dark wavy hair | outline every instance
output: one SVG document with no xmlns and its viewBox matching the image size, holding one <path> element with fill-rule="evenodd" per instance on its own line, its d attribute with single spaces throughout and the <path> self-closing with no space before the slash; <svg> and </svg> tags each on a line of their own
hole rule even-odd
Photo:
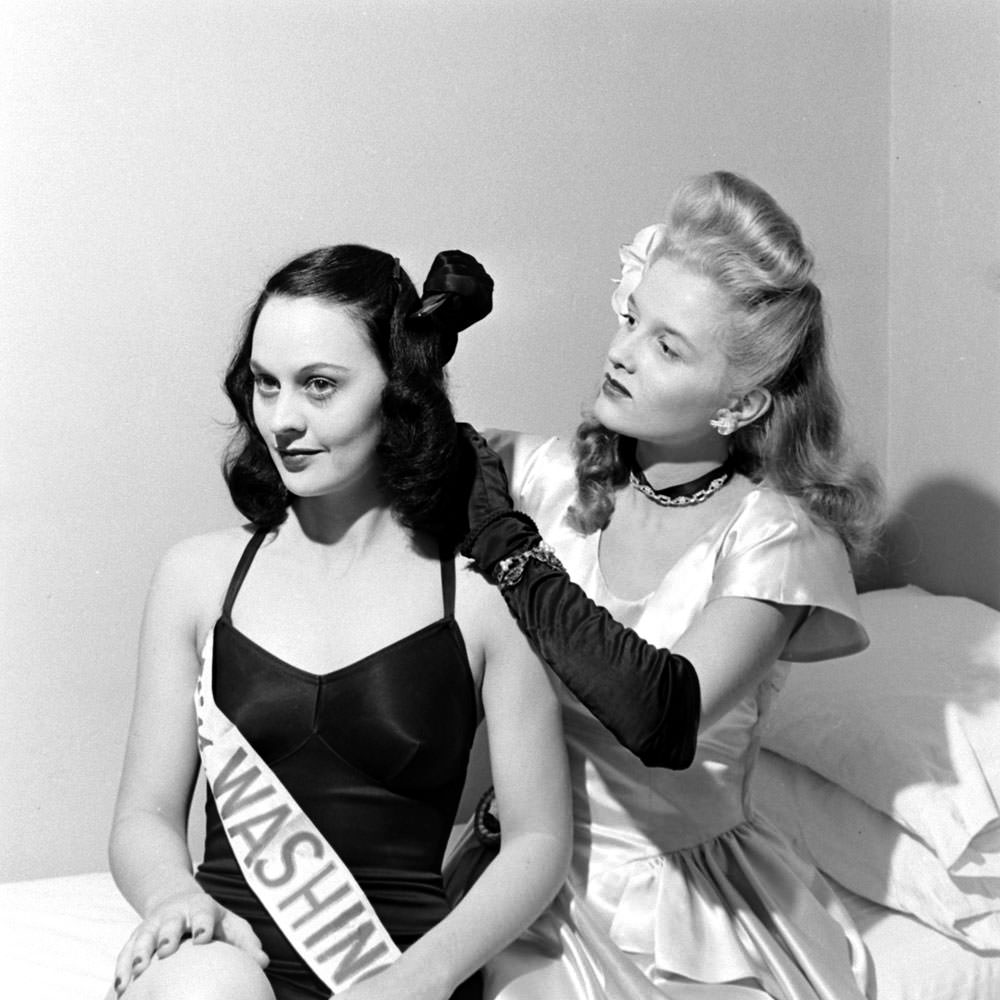
<svg viewBox="0 0 1000 1000">
<path fill-rule="evenodd" d="M 363 326 L 388 378 L 381 400 L 381 432 L 377 450 L 382 485 L 401 524 L 430 532 L 451 543 L 445 493 L 456 437 L 454 417 L 447 389 L 444 367 L 454 347 L 454 335 L 447 335 L 417 316 L 420 299 L 411 280 L 392 255 L 365 246 L 346 244 L 317 249 L 289 262 L 268 280 L 249 314 L 224 379 L 225 390 L 236 412 L 236 429 L 223 463 L 223 472 L 234 504 L 247 519 L 258 527 L 274 527 L 284 521 L 291 498 L 283 484 L 253 417 L 254 378 L 250 368 L 254 331 L 262 309 L 271 297 L 317 298 L 344 306 Z"/>
<path fill-rule="evenodd" d="M 773 403 L 763 416 L 736 431 L 730 439 L 731 454 L 739 471 L 801 500 L 814 519 L 836 530 L 855 559 L 870 553 L 878 537 L 882 516 L 880 480 L 872 467 L 849 458 L 843 436 L 842 406 L 829 368 L 821 293 L 812 280 L 813 260 L 797 225 L 767 192 L 749 180 L 731 173 L 717 172 L 693 178 L 677 190 L 670 204 L 664 237 L 653 252 L 652 259 L 666 257 L 712 280 L 729 300 L 729 314 L 722 342 L 735 375 L 737 393 L 759 386 L 769 390 Z M 618 436 L 588 416 L 578 429 L 576 440 L 578 495 L 571 521 L 587 534 L 609 522 L 614 506 L 614 491 L 629 479 Z"/>
</svg>

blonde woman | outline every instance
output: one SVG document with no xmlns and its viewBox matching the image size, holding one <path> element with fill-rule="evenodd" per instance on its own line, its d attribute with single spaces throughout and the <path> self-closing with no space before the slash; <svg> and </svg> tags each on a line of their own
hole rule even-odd
<svg viewBox="0 0 1000 1000">
<path fill-rule="evenodd" d="M 618 317 L 593 409 L 572 442 L 498 434 L 489 439 L 506 464 L 515 511 L 507 498 L 505 470 L 483 441 L 469 432 L 480 466 L 465 551 L 498 586 L 525 631 L 558 677 L 574 798 L 574 850 L 569 881 L 543 919 L 488 966 L 487 996 L 498 1000 L 859 1000 L 868 988 L 867 954 L 851 921 L 823 880 L 754 809 L 753 777 L 762 726 L 794 663 L 836 658 L 866 646 L 849 559 L 870 545 L 878 522 L 877 481 L 845 455 L 838 400 L 829 375 L 820 292 L 812 279 L 812 258 L 794 221 L 756 184 L 730 173 L 697 177 L 677 190 L 665 222 L 646 228 L 622 251 L 623 273 L 612 302 Z M 695 719 L 696 743 L 685 724 Z"/>
</svg>

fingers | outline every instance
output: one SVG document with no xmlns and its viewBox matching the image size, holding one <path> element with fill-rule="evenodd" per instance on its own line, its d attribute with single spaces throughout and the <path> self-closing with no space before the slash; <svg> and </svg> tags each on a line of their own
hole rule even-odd
<svg viewBox="0 0 1000 1000">
<path fill-rule="evenodd" d="M 114 990 L 119 997 L 129 984 L 145 972 L 155 957 L 165 958 L 175 953 L 183 939 L 189 934 L 196 945 L 213 940 L 216 923 L 224 912 L 207 894 L 199 894 L 187 899 L 171 900 L 152 913 L 135 930 L 120 953 L 115 966 Z"/>
<path fill-rule="evenodd" d="M 164 919 L 160 925 L 155 944 L 155 955 L 161 959 L 175 953 L 184 935 L 186 928 L 185 920 L 178 914 Z"/>
<path fill-rule="evenodd" d="M 508 479 L 502 459 L 482 435 L 471 428 L 467 438 L 474 448 L 476 453 L 476 460 L 479 467 L 479 474 L 483 480 L 485 488 L 498 494 L 493 500 L 504 500 L 509 490 Z"/>
<path fill-rule="evenodd" d="M 120 997 L 129 985 L 144 973 L 155 958 L 164 959 L 176 953 L 182 941 L 190 937 L 193 946 L 203 945 L 217 939 L 237 947 L 262 968 L 266 968 L 269 961 L 259 939 L 248 922 L 220 906 L 207 894 L 198 894 L 179 901 L 174 900 L 151 915 L 136 928 L 119 955 L 115 966 L 114 995 Z"/>
<path fill-rule="evenodd" d="M 188 908 L 188 915 L 187 926 L 194 944 L 206 944 L 214 938 L 216 926 L 221 920 L 225 911 L 214 902 L 209 896 L 205 895 L 192 902 Z"/>
<path fill-rule="evenodd" d="M 223 940 L 239 948 L 247 954 L 262 968 L 266 968 L 269 963 L 269 959 L 263 948 L 261 943 L 248 921 L 226 911 L 219 925 L 218 937 Z"/>
<path fill-rule="evenodd" d="M 460 421 L 456 421 L 456 429 L 460 440 L 465 440 L 472 444 L 476 444 L 483 440 L 477 429 L 472 425 L 466 422 Z"/>
<path fill-rule="evenodd" d="M 119 955 L 115 968 L 114 988 L 117 995 L 121 995 L 130 982 L 147 968 L 155 950 L 158 927 L 144 921 L 134 932 Z"/>
</svg>

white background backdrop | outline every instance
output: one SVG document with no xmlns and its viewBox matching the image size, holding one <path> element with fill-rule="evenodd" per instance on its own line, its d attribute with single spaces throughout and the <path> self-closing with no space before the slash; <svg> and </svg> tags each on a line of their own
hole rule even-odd
<svg viewBox="0 0 1000 1000">
<path fill-rule="evenodd" d="M 131 700 L 137 632 L 145 590 L 159 554 L 184 535 L 236 522 L 218 468 L 229 413 L 218 382 L 245 310 L 268 275 L 293 255 L 326 243 L 362 241 L 396 253 L 419 284 L 436 251 L 458 246 L 480 257 L 498 282 L 494 313 L 464 336 L 451 372 L 459 416 L 477 423 L 541 431 L 569 431 L 591 395 L 613 319 L 608 303 L 619 243 L 660 216 L 672 187 L 689 174 L 720 168 L 743 172 L 770 189 L 800 222 L 817 254 L 833 332 L 835 364 L 858 445 L 886 474 L 895 513 L 890 552 L 873 583 L 911 582 L 1000 604 L 1000 262 L 998 258 L 1000 10 L 993 0 L 547 0 L 6 0 L 0 39 L 0 245 L 0 880 L 101 869 Z"/>
</svg>

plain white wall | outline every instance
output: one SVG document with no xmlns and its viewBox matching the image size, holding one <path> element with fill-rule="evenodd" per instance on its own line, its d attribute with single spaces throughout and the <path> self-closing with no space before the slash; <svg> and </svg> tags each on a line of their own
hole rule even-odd
<svg viewBox="0 0 1000 1000">
<path fill-rule="evenodd" d="M 889 530 L 888 582 L 914 582 L 935 593 L 963 594 L 1000 609 L 1000 5 L 994 0 L 954 0 L 947 4 L 895 0 L 892 17 L 889 331 L 890 341 L 887 477 L 894 515 Z"/>
<path fill-rule="evenodd" d="M 157 558 L 173 540 L 237 520 L 217 470 L 228 412 L 217 382 L 244 311 L 267 275 L 292 255 L 328 242 L 364 241 L 397 253 L 418 282 L 436 251 L 458 245 L 479 255 L 498 280 L 494 315 L 465 335 L 452 369 L 459 415 L 476 423 L 567 431 L 592 391 L 612 319 L 608 303 L 619 243 L 660 215 L 672 186 L 688 174 L 722 167 L 744 172 L 769 188 L 800 221 L 816 250 L 834 332 L 836 364 L 862 448 L 880 464 L 886 457 L 889 63 L 890 12 L 886 0 L 804 3 L 799 0 L 618 0 L 614 2 L 219 0 L 124 1 L 8 0 L 0 54 L 2 449 L 0 720 L 0 879 L 101 869 L 131 700 L 136 638 L 145 589 Z"/>
</svg>

